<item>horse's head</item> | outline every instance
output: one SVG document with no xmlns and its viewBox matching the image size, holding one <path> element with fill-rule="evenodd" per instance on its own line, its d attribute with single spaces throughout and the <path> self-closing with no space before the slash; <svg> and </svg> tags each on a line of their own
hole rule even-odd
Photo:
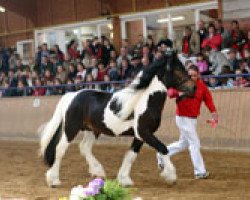
<svg viewBox="0 0 250 200">
<path fill-rule="evenodd" d="M 182 92 L 184 96 L 193 96 L 196 90 L 196 84 L 188 75 L 188 73 L 185 68 L 182 64 L 177 57 L 177 53 L 175 52 L 169 52 L 164 56 L 165 62 L 165 74 L 163 78 L 164 84 L 165 84 L 167 88 L 172 87 Z"/>
</svg>

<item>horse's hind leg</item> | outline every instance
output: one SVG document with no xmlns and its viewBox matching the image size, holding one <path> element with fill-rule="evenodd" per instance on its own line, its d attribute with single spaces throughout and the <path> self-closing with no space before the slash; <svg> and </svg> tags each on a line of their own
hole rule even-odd
<svg viewBox="0 0 250 200">
<path fill-rule="evenodd" d="M 92 152 L 92 147 L 96 139 L 94 133 L 90 131 L 85 131 L 84 133 L 84 137 L 79 146 L 81 155 L 85 157 L 87 162 L 88 162 L 89 166 L 89 173 L 93 176 L 101 177 L 105 177 L 105 172 L 102 165 L 101 164 L 95 157 Z"/>
<path fill-rule="evenodd" d="M 176 179 L 177 179 L 176 172 L 174 165 L 172 163 L 168 154 L 168 150 L 166 146 L 157 138 L 151 133 L 145 130 L 139 132 L 140 137 L 150 146 L 154 148 L 161 154 L 164 166 L 164 168 L 161 174 L 162 178 L 163 176 L 167 182 L 167 183 L 171 184 L 175 183 Z"/>
<path fill-rule="evenodd" d="M 55 161 L 54 162 L 51 168 L 47 171 L 46 175 L 47 183 L 50 187 L 55 187 L 60 185 L 61 183 L 60 179 L 59 178 L 59 173 L 61 162 L 62 159 L 65 154 L 66 150 L 68 149 L 69 143 L 66 136 L 64 129 L 63 129 L 61 138 L 60 139 L 56 147 Z"/>
<path fill-rule="evenodd" d="M 130 177 L 130 173 L 132 165 L 136 159 L 137 156 L 140 151 L 142 146 L 143 146 L 143 142 L 139 140 L 136 138 L 135 137 L 131 145 L 131 149 L 127 152 L 123 160 L 122 166 L 120 168 L 118 173 L 117 178 L 120 184 L 124 186 L 128 186 L 133 185 L 133 182 L 131 178 Z"/>
</svg>

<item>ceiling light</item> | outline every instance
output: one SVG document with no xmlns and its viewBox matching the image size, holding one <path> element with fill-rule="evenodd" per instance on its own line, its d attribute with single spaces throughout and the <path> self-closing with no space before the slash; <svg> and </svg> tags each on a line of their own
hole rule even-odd
<svg viewBox="0 0 250 200">
<path fill-rule="evenodd" d="M 113 29 L 113 25 L 112 24 L 108 24 L 107 26 L 111 31 Z"/>
<path fill-rule="evenodd" d="M 0 7 L 0 12 L 5 12 L 5 8 L 1 6 Z"/>
<path fill-rule="evenodd" d="M 174 21 L 180 21 L 185 20 L 185 17 L 183 16 L 175 16 L 177 17 L 172 17 L 171 20 Z M 169 19 L 167 18 L 161 18 L 163 19 L 158 19 L 157 22 L 160 23 L 164 23 L 169 21 Z"/>
</svg>

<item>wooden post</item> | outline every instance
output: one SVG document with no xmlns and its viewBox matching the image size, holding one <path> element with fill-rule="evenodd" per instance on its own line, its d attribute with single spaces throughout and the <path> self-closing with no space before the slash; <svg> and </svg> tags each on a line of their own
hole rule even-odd
<svg viewBox="0 0 250 200">
<path fill-rule="evenodd" d="M 223 20 L 223 0 L 218 0 L 218 19 L 219 19 Z"/>
<path fill-rule="evenodd" d="M 121 33 L 121 22 L 119 16 L 116 16 L 112 18 L 113 30 L 113 43 L 118 53 L 120 50 L 122 42 Z"/>
</svg>

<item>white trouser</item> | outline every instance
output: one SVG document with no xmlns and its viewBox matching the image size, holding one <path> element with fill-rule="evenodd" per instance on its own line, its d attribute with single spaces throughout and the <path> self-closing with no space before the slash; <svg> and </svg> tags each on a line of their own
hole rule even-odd
<svg viewBox="0 0 250 200">
<path fill-rule="evenodd" d="M 189 148 L 189 150 L 192 162 L 194 169 L 194 174 L 198 174 L 205 173 L 206 171 L 204 163 L 203 158 L 200 151 L 200 141 L 197 134 L 196 129 L 197 123 L 197 119 L 186 117 L 184 117 L 176 116 L 176 123 L 180 131 L 180 136 L 179 141 L 177 141 L 169 145 L 168 144 L 169 155 L 171 156 L 177 153 L 182 151 L 187 148 Z"/>
</svg>

